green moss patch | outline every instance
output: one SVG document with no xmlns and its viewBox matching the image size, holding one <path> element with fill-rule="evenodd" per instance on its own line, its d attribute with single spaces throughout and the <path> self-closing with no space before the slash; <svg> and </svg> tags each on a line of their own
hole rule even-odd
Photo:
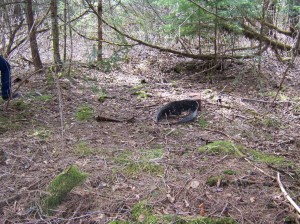
<svg viewBox="0 0 300 224">
<path fill-rule="evenodd" d="M 207 185 L 211 186 L 211 187 L 216 185 L 218 181 L 222 179 L 222 177 L 218 176 L 211 176 L 213 177 L 209 177 L 206 182 Z"/>
<path fill-rule="evenodd" d="M 45 140 L 49 138 L 51 136 L 52 132 L 46 128 L 44 127 L 40 127 L 36 129 L 32 131 L 32 132 L 31 136 L 40 138 L 41 139 Z"/>
<path fill-rule="evenodd" d="M 225 170 L 224 169 L 223 174 L 230 175 L 235 175 L 239 172 L 233 170 L 227 169 L 229 170 Z"/>
<path fill-rule="evenodd" d="M 1 116 L 0 114 L 0 134 L 5 132 L 9 130 L 17 130 L 21 128 L 21 123 L 18 123 L 17 117 L 13 116 L 11 117 Z"/>
<path fill-rule="evenodd" d="M 35 99 L 35 100 L 45 102 L 53 101 L 53 97 L 50 95 L 39 95 L 41 96 L 37 96 Z"/>
<path fill-rule="evenodd" d="M 198 118 L 198 122 L 197 122 L 199 127 L 202 129 L 209 127 L 208 126 L 208 122 L 206 118 L 205 119 L 205 115 L 201 114 Z"/>
<path fill-rule="evenodd" d="M 13 109 L 17 111 L 25 111 L 31 107 L 31 105 L 30 104 L 25 102 L 21 99 L 19 100 L 12 101 L 11 105 L 12 109 Z"/>
<path fill-rule="evenodd" d="M 31 104 L 27 103 L 22 100 L 14 100 L 10 102 L 9 107 L 9 113 L 7 113 L 0 111 L 0 135 L 5 132 L 11 130 L 17 131 L 18 130 L 22 128 L 26 122 L 31 121 L 32 119 Z"/>
<path fill-rule="evenodd" d="M 209 144 L 201 147 L 200 146 L 199 151 L 204 153 L 216 155 L 226 155 L 246 156 L 250 158 L 251 160 L 272 165 L 285 166 L 290 166 L 294 164 L 282 157 L 268 154 L 263 152 L 252 149 L 245 148 L 244 146 L 237 144 L 235 144 L 229 141 L 216 141 L 214 142 Z"/>
<path fill-rule="evenodd" d="M 138 202 L 132 209 L 132 219 L 137 222 L 148 224 L 153 223 L 157 223 L 158 219 L 154 216 L 152 212 L 152 208 L 145 203 L 143 202 Z"/>
<path fill-rule="evenodd" d="M 103 149 L 99 148 L 94 148 L 89 146 L 86 142 L 82 141 L 79 141 L 76 146 L 75 151 L 76 155 L 80 157 L 85 157 L 87 156 L 101 154 L 103 151 Z"/>
<path fill-rule="evenodd" d="M 146 98 L 151 97 L 151 94 L 146 90 L 143 88 L 147 85 L 143 84 L 140 84 L 142 85 L 138 85 L 131 88 L 131 90 L 132 94 L 137 96 L 138 99 L 148 99 Z"/>
<path fill-rule="evenodd" d="M 88 105 L 83 105 L 79 107 L 76 112 L 76 119 L 80 121 L 88 120 L 92 118 L 94 113 L 94 112 L 93 108 Z"/>
<path fill-rule="evenodd" d="M 86 143 L 87 142 L 80 141 L 77 145 L 76 149 L 76 153 L 80 156 L 87 156 L 92 154 L 93 149 L 89 147 Z"/>
<path fill-rule="evenodd" d="M 77 166 L 75 165 L 71 165 L 73 166 L 68 167 L 65 171 L 57 176 L 52 180 L 48 186 L 47 191 L 51 194 L 43 200 L 43 203 L 45 211 L 47 211 L 56 207 L 60 204 L 71 190 L 82 183 L 86 179 L 87 175 L 87 174 L 80 172 Z"/>
<path fill-rule="evenodd" d="M 288 161 L 284 158 L 279 156 L 271 155 L 255 150 L 251 149 L 247 149 L 249 150 L 242 150 L 246 153 L 244 154 L 250 155 L 248 156 L 252 158 L 251 159 L 255 161 L 272 165 L 287 165 L 285 166 L 293 165 L 292 162 Z"/>
<path fill-rule="evenodd" d="M 125 167 L 124 171 L 130 174 L 145 173 L 155 174 L 160 175 L 158 174 L 163 174 L 163 170 L 162 166 L 159 165 L 154 163 L 146 162 L 129 162 Z"/>
<path fill-rule="evenodd" d="M 113 158 L 118 163 L 122 165 L 122 167 L 123 171 L 129 174 L 148 173 L 157 175 L 163 173 L 163 167 L 160 165 L 150 161 L 149 160 L 161 157 L 163 154 L 163 150 L 161 149 L 156 149 L 152 150 L 141 150 L 141 154 L 137 156 L 133 159 L 133 156 L 131 152 L 127 151 L 122 152 L 121 154 Z"/>
<path fill-rule="evenodd" d="M 165 151 L 161 148 L 159 148 L 157 149 L 141 150 L 141 160 L 144 161 L 150 161 L 148 160 L 159 158 L 163 156 L 164 152 Z"/>
<path fill-rule="evenodd" d="M 171 223 L 182 224 L 237 224 L 237 223 L 234 219 L 227 217 L 222 218 L 198 217 L 184 217 L 169 215 L 157 215 L 153 214 L 152 208 L 144 202 L 139 202 L 132 208 L 131 217 L 129 221 L 122 221 L 116 220 L 109 223 L 110 224 L 132 224 L 136 223 L 141 224 L 167 224 Z"/>
<path fill-rule="evenodd" d="M 204 146 L 201 146 L 199 149 L 200 152 L 204 152 L 208 154 L 222 154 L 220 155 L 227 154 L 239 154 L 238 152 L 242 147 L 238 145 L 237 146 L 233 145 L 234 144 L 229 141 L 217 141 L 213 142 Z"/>
</svg>

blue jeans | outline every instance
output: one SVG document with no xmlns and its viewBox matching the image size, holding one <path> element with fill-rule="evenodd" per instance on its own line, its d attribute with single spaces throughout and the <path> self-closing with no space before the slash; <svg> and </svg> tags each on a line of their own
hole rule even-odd
<svg viewBox="0 0 300 224">
<path fill-rule="evenodd" d="M 2 98 L 4 99 L 8 99 L 11 95 L 11 78 L 10 65 L 0 54 L 0 62 L 1 80 L 1 84 Z"/>
</svg>

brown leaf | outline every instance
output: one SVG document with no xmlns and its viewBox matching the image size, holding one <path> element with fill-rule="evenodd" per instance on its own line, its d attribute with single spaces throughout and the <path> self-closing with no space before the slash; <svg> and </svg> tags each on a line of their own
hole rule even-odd
<svg viewBox="0 0 300 224">
<path fill-rule="evenodd" d="M 204 203 L 201 203 L 199 206 L 199 212 L 200 216 L 205 216 L 205 207 Z"/>
<path fill-rule="evenodd" d="M 174 203 L 175 202 L 175 198 L 170 195 L 172 194 L 168 194 L 166 195 L 168 200 L 170 201 L 168 202 Z"/>
</svg>

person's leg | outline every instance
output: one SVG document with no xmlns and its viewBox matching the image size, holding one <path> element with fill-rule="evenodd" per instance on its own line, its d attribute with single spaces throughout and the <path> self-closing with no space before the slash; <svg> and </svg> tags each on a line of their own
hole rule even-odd
<svg viewBox="0 0 300 224">
<path fill-rule="evenodd" d="M 0 58 L 0 62 L 1 78 L 1 82 L 2 86 L 1 87 L 2 93 L 2 97 L 4 100 L 8 99 L 11 95 L 11 78 L 10 69 L 10 65 L 1 55 Z"/>
</svg>

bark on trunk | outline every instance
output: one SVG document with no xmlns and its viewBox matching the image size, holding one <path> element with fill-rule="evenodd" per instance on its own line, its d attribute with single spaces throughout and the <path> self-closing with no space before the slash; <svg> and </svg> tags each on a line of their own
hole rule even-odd
<svg viewBox="0 0 300 224">
<path fill-rule="evenodd" d="M 102 43 L 103 38 L 102 21 L 102 0 L 99 0 L 98 3 L 98 16 L 99 14 L 98 19 L 98 48 L 97 61 L 101 61 L 102 59 L 103 48 Z"/>
<path fill-rule="evenodd" d="M 32 57 L 33 64 L 36 70 L 39 70 L 43 68 L 43 66 L 42 62 L 40 58 L 37 41 L 36 36 L 36 28 L 34 25 L 34 19 L 32 7 L 32 0 L 26 0 L 27 6 L 26 4 L 27 15 L 27 19 L 29 35 L 30 45 Z"/>
<path fill-rule="evenodd" d="M 62 63 L 60 55 L 59 46 L 59 30 L 58 26 L 57 5 L 57 0 L 51 0 L 50 4 L 51 16 L 52 37 L 53 41 L 52 43 L 53 45 L 53 54 L 54 62 L 56 65 L 56 70 L 60 70 L 61 68 Z"/>
</svg>

